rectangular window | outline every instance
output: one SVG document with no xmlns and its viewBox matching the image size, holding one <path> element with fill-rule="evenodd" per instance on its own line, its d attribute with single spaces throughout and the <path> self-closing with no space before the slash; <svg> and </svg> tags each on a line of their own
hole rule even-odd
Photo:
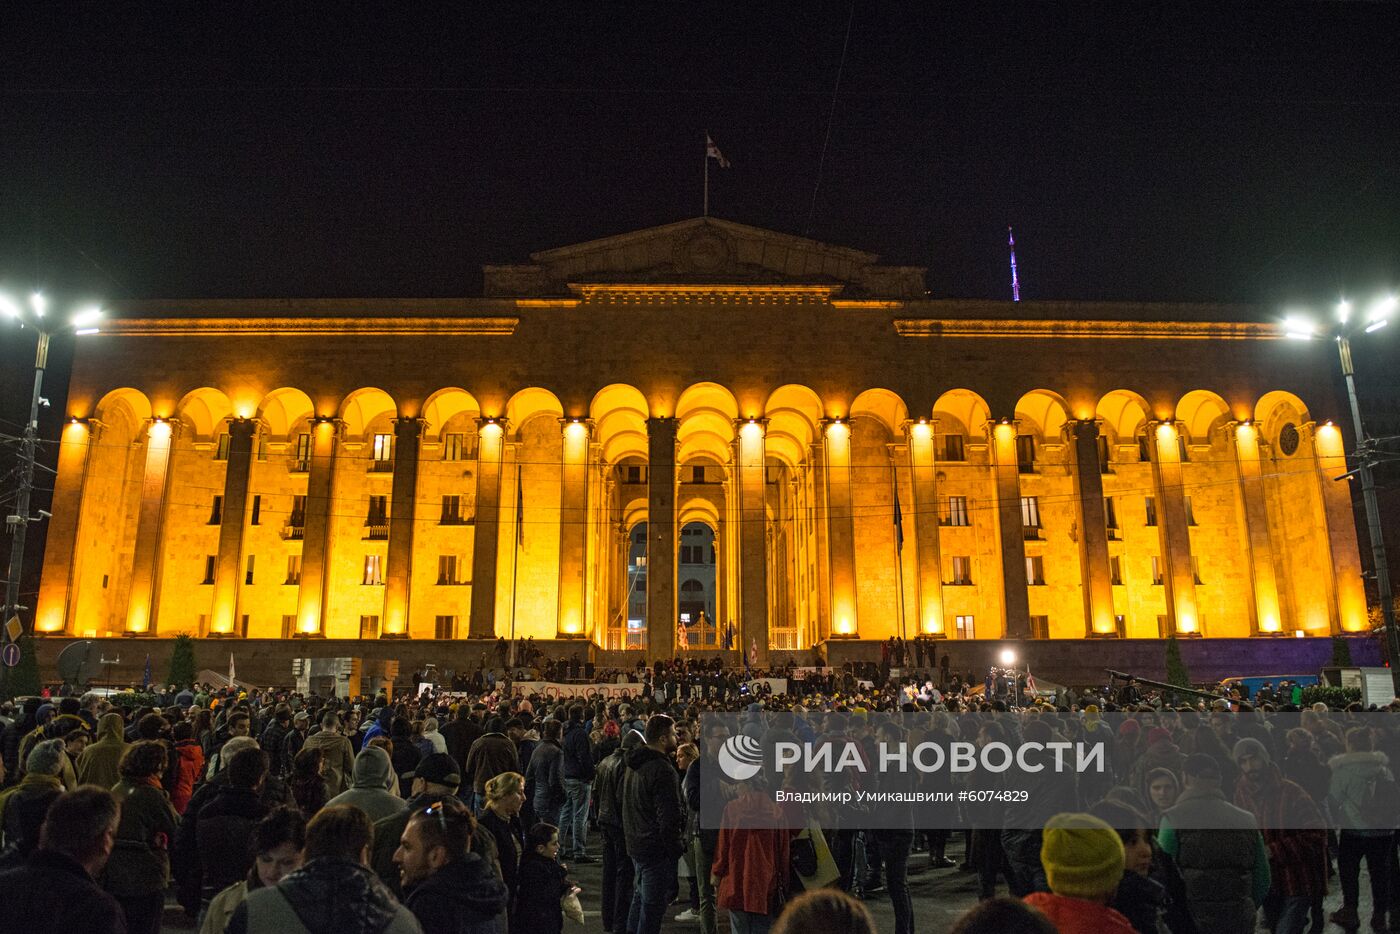
<svg viewBox="0 0 1400 934">
<path fill-rule="evenodd" d="M 1031 637 L 1034 639 L 1039 639 L 1044 640 L 1049 638 L 1049 627 L 1047 615 L 1033 615 L 1029 617 Z"/>
<path fill-rule="evenodd" d="M 1031 586 L 1045 586 L 1043 556 L 1028 556 L 1026 558 L 1026 565 L 1027 583 Z"/>
<path fill-rule="evenodd" d="M 1157 509 L 1156 511 L 1155 497 L 1151 496 L 1144 497 L 1145 503 L 1145 523 L 1147 527 L 1156 527 L 1158 524 Z"/>
<path fill-rule="evenodd" d="M 307 433 L 301 433 L 297 436 L 293 466 L 294 472 L 308 472 L 312 456 L 311 434 Z"/>
<path fill-rule="evenodd" d="M 1119 526 L 1116 511 L 1115 501 L 1113 497 L 1104 497 L 1105 520 L 1109 539 L 1115 539 L 1119 538 Z"/>
<path fill-rule="evenodd" d="M 1099 467 L 1101 474 L 1108 474 L 1113 472 L 1111 461 L 1109 440 L 1107 436 L 1100 434 L 1096 439 Z"/>
<path fill-rule="evenodd" d="M 247 555 L 245 578 L 245 585 L 250 585 L 254 584 L 255 555 Z"/>
<path fill-rule="evenodd" d="M 375 639 L 379 638 L 379 616 L 375 615 L 362 615 L 360 618 L 360 639 Z"/>
<path fill-rule="evenodd" d="M 682 545 L 679 549 L 679 560 L 681 564 L 688 564 L 692 563 L 691 551 L 691 547 Z"/>
<path fill-rule="evenodd" d="M 438 585 L 455 585 L 460 583 L 457 576 L 458 572 L 458 555 L 439 555 Z"/>
<path fill-rule="evenodd" d="M 1191 558 L 1193 576 L 1193 580 L 1195 584 L 1199 585 L 1203 584 L 1200 572 L 1199 558 L 1193 555 Z"/>
<path fill-rule="evenodd" d="M 216 449 L 214 457 L 215 461 L 228 461 L 231 441 L 229 433 L 225 432 L 218 435 L 216 445 Z"/>
<path fill-rule="evenodd" d="M 217 555 L 206 555 L 204 577 L 201 584 L 214 584 L 217 565 Z"/>
<path fill-rule="evenodd" d="M 212 507 L 208 525 L 217 525 L 221 524 L 223 499 L 223 495 L 214 495 L 212 499 Z"/>
<path fill-rule="evenodd" d="M 636 465 L 629 465 L 625 467 L 625 482 L 629 484 L 640 484 L 645 482 L 643 475 L 643 467 Z"/>
<path fill-rule="evenodd" d="M 1139 462 L 1146 463 L 1151 461 L 1148 437 L 1145 433 L 1137 436 L 1137 441 Z"/>
<path fill-rule="evenodd" d="M 283 639 L 291 639 L 295 634 L 296 617 L 295 614 L 283 614 L 281 617 L 281 635 Z"/>
<path fill-rule="evenodd" d="M 372 459 L 377 465 L 389 463 L 392 459 L 392 435 L 385 433 L 378 433 L 373 436 L 372 453 Z"/>
<path fill-rule="evenodd" d="M 287 585 L 299 585 L 301 576 L 302 556 L 298 554 L 296 555 L 289 555 L 287 561 L 287 571 L 286 578 L 284 582 Z"/>
<path fill-rule="evenodd" d="M 1188 495 L 1184 497 L 1185 503 L 1185 512 L 1188 526 L 1195 526 L 1198 524 L 1194 515 L 1193 505 L 1191 496 Z"/>
<path fill-rule="evenodd" d="M 253 499 L 250 524 L 255 526 L 260 525 L 261 501 L 261 495 L 254 495 Z"/>
<path fill-rule="evenodd" d="M 944 436 L 944 442 L 942 456 L 942 460 L 953 462 L 960 462 L 965 461 L 965 452 L 964 437 L 960 434 L 950 434 Z"/>
<path fill-rule="evenodd" d="M 1031 435 L 1018 435 L 1016 441 L 1018 471 L 1024 473 L 1035 471 L 1035 438 Z"/>
<path fill-rule="evenodd" d="M 1113 555 L 1109 557 L 1110 567 L 1110 577 L 1112 585 L 1123 585 L 1122 568 L 1122 560 L 1120 556 Z"/>
<path fill-rule="evenodd" d="M 1038 508 L 1038 497 L 1025 496 L 1021 498 L 1021 508 L 1024 539 L 1036 539 L 1040 538 L 1041 523 Z"/>
<path fill-rule="evenodd" d="M 954 526 L 965 527 L 970 525 L 967 503 L 967 498 L 963 496 L 950 496 L 948 500 L 948 526 Z"/>
<path fill-rule="evenodd" d="M 305 524 L 306 503 L 307 497 L 304 495 L 294 495 L 288 522 L 289 526 L 296 528 L 303 528 Z"/>
<path fill-rule="evenodd" d="M 1178 435 L 1178 451 L 1180 463 L 1188 463 L 1190 460 L 1186 438 L 1182 435 Z"/>
<path fill-rule="evenodd" d="M 366 525 L 382 525 L 387 523 L 387 495 L 370 495 L 368 504 Z"/>
<path fill-rule="evenodd" d="M 383 565 L 382 556 L 375 554 L 365 555 L 364 566 L 363 584 L 372 586 L 383 585 Z"/>
<path fill-rule="evenodd" d="M 1164 584 L 1162 572 L 1161 559 L 1157 556 L 1153 556 L 1151 560 L 1152 582 L 1154 586 L 1160 586 Z"/>
<path fill-rule="evenodd" d="M 447 525 L 459 525 L 464 523 L 461 511 L 461 496 L 457 494 L 442 495 L 442 508 L 440 524 Z"/>
<path fill-rule="evenodd" d="M 463 433 L 448 433 L 443 436 L 443 461 L 460 461 L 464 459 L 465 447 L 465 437 Z"/>
<path fill-rule="evenodd" d="M 693 466 L 691 469 L 691 482 L 695 484 L 703 484 L 705 481 L 705 468 L 702 466 Z"/>
<path fill-rule="evenodd" d="M 953 556 L 952 561 L 952 579 L 951 584 L 964 586 L 972 584 L 971 567 L 971 556 Z"/>
<path fill-rule="evenodd" d="M 955 629 L 957 638 L 964 639 L 971 639 L 975 638 L 974 616 L 970 615 L 959 615 L 955 617 Z"/>
<path fill-rule="evenodd" d="M 435 618 L 435 638 L 439 640 L 447 640 L 456 638 L 457 617 L 452 615 L 437 615 Z"/>
</svg>

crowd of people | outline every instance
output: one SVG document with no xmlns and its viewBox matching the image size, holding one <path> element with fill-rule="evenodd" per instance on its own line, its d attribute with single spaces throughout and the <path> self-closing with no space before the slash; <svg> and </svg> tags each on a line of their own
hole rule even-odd
<svg viewBox="0 0 1400 934">
<path fill-rule="evenodd" d="M 965 680 L 865 682 L 848 669 L 793 683 L 793 693 L 757 697 L 746 689 L 748 673 L 677 661 L 650 668 L 635 697 L 547 697 L 490 691 L 335 699 L 288 692 L 170 688 L 144 708 L 119 707 L 96 695 L 32 698 L 5 709 L 0 804 L 0 931 L 158 932 L 173 901 L 204 934 L 227 932 L 554 934 L 596 909 L 606 934 L 657 934 L 670 913 L 710 934 L 726 919 L 733 934 L 804 930 L 812 918 L 843 932 L 874 931 L 863 900 L 888 899 L 896 934 L 917 930 L 908 877 L 920 873 L 972 873 L 983 899 L 952 930 L 1240 934 L 1262 921 L 1278 934 L 1360 925 L 1360 865 L 1369 870 L 1371 930 L 1386 930 L 1397 885 L 1396 834 L 1385 827 L 1400 793 L 1387 763 L 1400 753 L 1400 718 L 1360 718 L 1355 710 L 1304 709 L 1296 729 L 1275 732 L 1243 703 L 1230 713 L 1164 705 L 1158 694 L 1085 692 L 1048 698 L 980 693 Z M 904 823 L 866 831 L 811 804 L 785 815 L 762 777 L 733 783 L 716 762 L 730 727 L 704 713 L 738 711 L 744 734 L 765 743 L 782 733 L 818 743 L 874 744 L 958 738 L 977 743 L 1090 739 L 1107 745 L 1111 767 L 1102 777 L 1041 785 L 1024 804 L 965 804 L 930 819 L 910 807 Z M 873 778 L 877 790 L 946 789 L 950 775 L 884 772 Z M 581 894 L 570 867 L 601 861 L 600 890 Z M 701 826 L 701 800 L 724 802 L 718 827 Z M 1343 905 L 1324 919 L 1322 900 L 1335 877 Z M 812 779 L 794 770 L 792 790 L 810 792 Z M 1296 709 L 1281 691 L 1276 709 Z"/>
</svg>

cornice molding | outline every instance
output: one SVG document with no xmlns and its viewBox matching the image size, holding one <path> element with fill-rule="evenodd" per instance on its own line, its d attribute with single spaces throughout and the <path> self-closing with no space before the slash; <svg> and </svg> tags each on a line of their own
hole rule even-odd
<svg viewBox="0 0 1400 934">
<path fill-rule="evenodd" d="M 1242 322 L 1199 322 L 1165 321 L 990 319 L 904 318 L 893 321 L 895 330 L 901 337 L 920 338 L 1102 339 L 1163 340 L 1276 340 L 1284 337 L 1282 329 L 1274 324 Z"/>
<path fill-rule="evenodd" d="M 521 320 L 517 317 L 423 318 L 357 318 L 335 317 L 309 318 L 241 318 L 222 317 L 216 318 L 114 319 L 103 324 L 103 335 L 146 337 L 198 336 L 227 334 L 293 336 L 318 335 L 357 335 L 511 336 Z"/>
</svg>

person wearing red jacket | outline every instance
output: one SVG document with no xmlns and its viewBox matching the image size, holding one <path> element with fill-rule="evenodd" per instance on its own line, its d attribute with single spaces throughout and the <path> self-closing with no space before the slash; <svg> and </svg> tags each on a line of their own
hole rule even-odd
<svg viewBox="0 0 1400 934">
<path fill-rule="evenodd" d="M 193 794 L 194 788 L 204 770 L 205 761 L 201 744 L 193 738 L 193 725 L 188 722 L 181 722 L 174 727 L 176 763 L 173 786 L 169 790 L 171 801 L 177 812 L 183 815 Z"/>
<path fill-rule="evenodd" d="M 712 873 L 717 905 L 729 912 L 733 934 L 766 934 L 784 907 L 784 894 L 790 875 L 790 844 L 797 831 L 787 829 L 783 812 L 771 798 L 759 779 L 745 783 L 739 796 L 725 807 L 715 851 Z"/>
</svg>

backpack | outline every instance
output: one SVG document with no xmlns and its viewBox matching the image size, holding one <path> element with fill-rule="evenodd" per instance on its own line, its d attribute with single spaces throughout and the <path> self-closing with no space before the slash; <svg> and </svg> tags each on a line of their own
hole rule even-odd
<svg viewBox="0 0 1400 934">
<path fill-rule="evenodd" d="M 1400 827 L 1395 802 L 1400 799 L 1400 786 L 1388 769 L 1382 768 L 1375 771 L 1368 780 L 1357 808 L 1363 826 L 1357 829 L 1370 830 L 1394 830 Z"/>
</svg>

